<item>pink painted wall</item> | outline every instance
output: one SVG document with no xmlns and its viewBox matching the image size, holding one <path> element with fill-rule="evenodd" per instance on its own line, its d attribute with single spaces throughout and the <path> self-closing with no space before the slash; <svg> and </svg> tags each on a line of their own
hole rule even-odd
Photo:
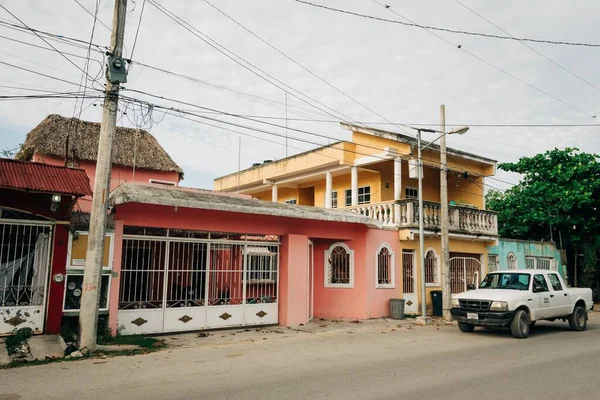
<svg viewBox="0 0 600 400">
<path fill-rule="evenodd" d="M 308 237 L 301 235 L 295 235 L 286 235 L 281 238 L 279 292 L 279 321 L 281 325 L 286 326 L 305 324 L 308 320 L 308 267 Z"/>
<path fill-rule="evenodd" d="M 320 240 L 314 241 L 315 276 L 314 277 L 314 318 L 342 318 L 363 319 L 367 318 L 367 307 L 366 303 L 367 283 L 367 267 L 365 262 L 366 250 L 365 231 L 355 240 L 347 241 L 343 242 L 352 250 L 354 250 L 354 288 L 327 288 L 324 286 L 325 278 L 325 252 L 335 241 L 327 240 L 329 241 Z"/>
<path fill-rule="evenodd" d="M 133 168 L 117 165 L 113 165 L 111 175 L 111 191 L 119 185 L 129 182 L 149 183 L 150 179 L 173 182 L 179 183 L 179 172 L 158 171 L 136 168 L 135 177 L 133 173 Z M 89 178 L 91 188 L 94 190 L 96 169 L 96 163 L 89 161 L 81 161 L 79 167 L 85 171 Z M 52 156 L 42 155 L 36 153 L 33 157 L 33 161 L 53 165 L 64 166 L 65 161 L 61 158 Z M 91 196 L 87 196 L 80 199 L 78 203 L 83 212 L 90 212 L 91 208 Z"/>
<path fill-rule="evenodd" d="M 237 213 L 139 204 L 127 204 L 117 206 L 115 217 L 119 226 L 115 241 L 114 270 L 120 272 L 121 265 L 122 225 L 239 233 L 281 235 L 280 262 L 279 320 L 281 325 L 290 326 L 307 322 L 309 294 L 308 281 L 308 239 L 312 240 L 314 245 L 314 290 L 313 317 L 318 318 L 340 318 L 363 319 L 389 315 L 389 298 L 401 297 L 401 265 L 397 231 L 370 229 L 363 225 Z M 354 253 L 354 288 L 324 288 L 324 253 L 334 242 L 343 241 Z M 390 244 L 395 254 L 395 289 L 376 289 L 376 251 L 384 241 Z M 110 325 L 115 332 L 119 293 L 117 280 L 112 281 L 110 310 L 111 314 Z"/>
<path fill-rule="evenodd" d="M 315 238 L 350 240 L 363 236 L 368 228 L 363 225 L 337 222 L 319 221 L 252 214 L 182 208 L 167 206 L 158 206 L 146 204 L 130 204 L 116 206 L 116 219 L 123 220 L 125 225 L 134 226 L 151 227 L 238 233 L 283 235 L 288 234 L 295 234 Z"/>
<path fill-rule="evenodd" d="M 402 262 L 397 231 L 372 229 L 366 232 L 367 258 L 366 256 L 367 276 L 367 295 L 366 299 L 367 305 L 367 318 L 389 317 L 390 313 L 389 304 L 389 299 L 394 298 L 402 298 Z M 394 253 L 394 263 L 395 283 L 394 288 L 377 288 L 377 266 L 376 255 L 378 250 L 383 243 L 387 243 L 391 248 Z"/>
<path fill-rule="evenodd" d="M 117 319 L 121 277 L 121 264 L 122 254 L 123 232 L 123 228 L 124 226 L 123 221 L 115 221 L 114 234 L 113 265 L 113 277 L 110 278 L 109 309 L 109 326 L 112 330 L 113 334 L 117 334 Z"/>
</svg>

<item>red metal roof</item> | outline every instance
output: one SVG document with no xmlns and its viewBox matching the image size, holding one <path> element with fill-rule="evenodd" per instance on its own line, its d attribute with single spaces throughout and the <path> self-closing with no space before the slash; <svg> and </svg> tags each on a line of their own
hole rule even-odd
<svg viewBox="0 0 600 400">
<path fill-rule="evenodd" d="M 31 162 L 20 161 L 0 158 L 0 187 L 60 194 L 69 194 L 79 196 L 93 195 L 87 174 L 82 170 Z"/>
</svg>

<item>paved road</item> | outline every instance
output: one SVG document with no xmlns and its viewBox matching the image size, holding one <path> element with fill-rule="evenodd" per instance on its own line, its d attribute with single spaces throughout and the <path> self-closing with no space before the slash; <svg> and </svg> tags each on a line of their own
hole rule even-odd
<svg viewBox="0 0 600 400">
<path fill-rule="evenodd" d="M 395 331 L 323 334 L 312 335 L 304 333 L 297 337 L 285 338 L 270 335 L 267 340 L 248 341 L 230 345 L 175 349 L 147 355 L 83 361 L 5 370 L 0 370 L 0 400 L 45 399 L 83 400 L 120 398 L 129 399 L 389 399 L 440 399 L 449 400 L 482 399 L 546 399 L 596 399 L 600 390 L 600 381 L 597 371 L 600 364 L 600 316 L 592 315 L 588 331 L 582 333 L 570 332 L 564 323 L 539 323 L 528 340 L 513 339 L 508 332 L 477 331 L 472 334 L 461 334 L 456 327 L 399 328 Z"/>
</svg>

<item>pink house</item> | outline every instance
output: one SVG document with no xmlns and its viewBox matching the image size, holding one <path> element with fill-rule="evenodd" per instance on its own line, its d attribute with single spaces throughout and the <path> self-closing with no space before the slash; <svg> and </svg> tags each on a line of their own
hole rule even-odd
<svg viewBox="0 0 600 400">
<path fill-rule="evenodd" d="M 389 316 L 389 298 L 401 298 L 401 262 L 396 260 L 399 256 L 397 231 L 383 229 L 380 222 L 353 212 L 259 201 L 245 195 L 227 194 L 177 187 L 184 174 L 149 132 L 120 128 L 115 139 L 110 199 L 111 215 L 107 237 L 99 312 L 113 332 L 125 334 L 146 334 L 265 324 L 298 325 L 315 318 L 368 318 Z M 78 166 L 87 173 L 93 185 L 99 130 L 99 124 L 50 115 L 29 133 L 18 157 L 49 164 Z M 87 235 L 87 216 L 89 197 L 80 200 L 69 238 L 69 252 L 65 265 L 53 266 L 50 275 L 65 275 L 66 279 L 53 282 L 62 287 L 50 293 L 49 308 L 62 310 L 62 324 L 77 318 Z M 54 320 L 46 331 L 53 334 L 60 325 Z"/>
<path fill-rule="evenodd" d="M 136 184 L 124 184 L 115 189 L 110 196 L 115 224 L 115 250 L 114 275 L 121 277 L 112 281 L 109 312 L 111 328 L 126 334 L 140 334 L 262 324 L 296 325 L 305 323 L 314 317 L 364 319 L 389 315 L 389 299 L 399 297 L 400 286 L 395 284 L 395 277 L 400 275 L 400 264 L 394 262 L 397 244 L 395 231 L 382 230 L 378 222 L 355 213 L 259 201 L 245 196 L 225 195 L 207 191 Z"/>
</svg>

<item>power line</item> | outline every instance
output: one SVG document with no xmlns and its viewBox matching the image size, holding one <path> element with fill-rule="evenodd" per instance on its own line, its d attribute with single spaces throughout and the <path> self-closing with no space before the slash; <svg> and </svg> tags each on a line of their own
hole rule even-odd
<svg viewBox="0 0 600 400">
<path fill-rule="evenodd" d="M 274 86 L 303 102 L 335 118 L 354 120 L 342 113 L 295 89 L 269 74 L 255 65 L 221 45 L 175 14 L 153 0 L 147 0 L 156 8 L 175 22 L 213 48 L 245 69 Z M 342 118 L 313 104 L 301 97 L 299 95 L 311 100 L 311 101 L 336 113 L 346 118 Z M 298 95 L 292 92 L 298 93 Z"/>
<path fill-rule="evenodd" d="M 144 63 L 136 60 L 128 59 L 127 61 L 138 65 L 205 85 L 218 89 L 237 93 L 244 96 L 251 96 L 252 100 L 258 99 L 279 104 L 283 103 L 275 101 L 267 97 L 258 95 L 245 91 L 222 85 L 214 84 L 194 77 Z M 493 127 L 504 128 L 533 128 L 556 127 L 598 127 L 600 124 L 577 124 L 573 123 L 553 124 L 517 124 L 495 123 L 485 124 L 461 123 L 459 124 L 447 124 L 447 126 Z M 414 126 L 436 126 L 440 123 L 397 122 L 365 121 L 354 121 L 361 125 L 391 125 Z M 328 119 L 306 118 L 287 118 L 291 121 L 328 123 L 339 123 L 340 119 L 336 119 L 332 120 Z M 31 43 L 0 35 L 1 38 L 34 47 L 49 51 L 55 50 L 48 48 Z M 79 39 L 33 29 L 31 29 L 37 32 L 52 37 L 60 37 L 64 39 L 79 42 L 83 42 Z M 251 117 L 263 119 L 281 119 L 281 117 L 256 115 L 246 115 Z M 103 54 L 101 45 L 93 43 L 94 51 Z M 86 58 L 86 57 L 72 53 L 62 52 L 73 57 Z M 99 60 L 92 60 L 100 64 Z M 293 112 L 299 115 L 301 113 Z"/>
<path fill-rule="evenodd" d="M 28 72 L 46 77 L 55 80 L 67 83 L 75 86 L 79 86 L 77 83 L 66 80 L 42 73 L 22 67 L 2 61 L 0 61 L 0 64 L 2 64 L 15 68 L 23 70 Z"/>
<path fill-rule="evenodd" d="M 542 43 L 556 45 L 578 46 L 587 47 L 600 47 L 600 44 L 580 42 L 558 41 L 527 38 L 518 38 L 511 36 L 505 36 L 481 33 L 477 32 L 450 29 L 431 26 L 418 24 L 413 22 L 409 23 L 364 14 L 313 3 L 302 0 L 295 0 L 296 2 L 315 7 L 363 18 L 389 23 L 397 24 L 405 26 L 445 32 L 456 34 L 475 36 L 497 39 L 527 42 Z"/>
<path fill-rule="evenodd" d="M 577 107 L 572 105 L 524 80 L 497 66 L 491 63 L 460 46 L 458 46 L 454 43 L 434 32 L 430 29 L 424 26 L 418 26 L 454 47 L 457 47 L 467 54 L 476 59 L 512 78 L 531 88 L 560 103 L 591 118 L 596 118 L 596 116 L 588 113 Z M 389 7 L 376 0 L 371 0 L 375 3 L 383 7 L 389 11 L 416 25 L 413 21 L 405 17 Z"/>
<path fill-rule="evenodd" d="M 0 17 L 0 25 L 6 28 L 35 36 L 36 36 L 36 33 L 47 36 L 51 40 L 56 42 L 74 47 L 81 49 L 87 49 L 87 41 L 80 40 L 80 39 L 63 36 L 59 34 L 53 34 L 35 29 L 28 29 L 22 26 L 7 22 L 8 20 Z M 100 49 L 104 47 L 96 45 Z"/>
<path fill-rule="evenodd" d="M 95 19 L 97 19 L 97 10 L 94 14 L 90 11 L 83 5 L 77 0 L 74 0 L 83 10 Z M 101 21 L 102 20 L 98 20 L 99 23 L 111 32 L 112 32 L 112 29 Z"/>
<path fill-rule="evenodd" d="M 557 62 L 547 56 L 514 36 L 505 30 L 482 15 L 458 0 L 453 0 L 457 3 L 474 14 L 514 39 L 519 41 L 519 43 L 531 50 L 552 63 L 563 70 L 596 90 L 600 91 L 600 87 L 593 84 L 587 80 L 576 74 Z"/>
<path fill-rule="evenodd" d="M 82 69 L 69 58 L 59 50 L 51 44 L 39 34 L 34 30 L 33 30 L 26 24 L 21 20 L 14 14 L 3 5 L 1 3 L 0 6 L 2 8 L 15 19 L 19 22 L 28 30 L 32 32 L 39 38 L 51 47 L 71 64 L 86 75 L 93 81 L 95 80 L 90 76 Z"/>
<path fill-rule="evenodd" d="M 366 105 L 344 91 L 335 86 L 294 59 L 248 28 L 214 5 L 209 0 L 203 0 L 209 5 L 223 15 L 246 31 L 265 44 L 290 61 L 338 92 L 382 119 L 394 125 L 386 118 Z M 401 130 L 408 134 L 402 126 L 395 125 Z"/>
<path fill-rule="evenodd" d="M 133 56 L 137 42 L 140 29 L 143 15 L 145 7 L 146 1 L 147 0 L 143 0 L 142 7 L 141 9 L 139 18 L 137 28 L 135 35 L 134 41 L 131 52 L 129 58 L 133 58 Z"/>
<path fill-rule="evenodd" d="M 196 113 L 180 109 L 176 109 L 172 107 L 168 107 L 155 104 L 127 96 L 122 96 L 124 100 L 136 102 L 146 105 L 154 109 L 165 109 L 167 115 L 172 115 L 195 122 L 201 122 L 194 119 L 184 117 L 180 114 L 191 116 L 198 118 L 212 121 L 240 128 L 254 131 L 282 138 L 285 138 L 285 135 L 263 129 L 228 121 L 221 120 Z M 388 161 L 388 159 L 380 156 L 345 148 L 337 148 L 330 146 L 325 146 L 333 149 L 348 153 L 372 157 L 384 161 Z M 323 147 L 323 144 L 305 139 L 296 137 L 288 137 L 293 140 Z M 384 148 L 366 145 L 361 145 L 361 147 L 370 148 L 382 151 Z M 439 171 L 440 167 L 424 165 L 424 167 L 435 169 Z M 330 139 L 332 138 L 330 137 L 309 132 L 308 133 Z M 339 160 L 339 158 L 322 154 L 322 156 Z M 467 168 L 465 172 L 477 173 Z M 435 160 L 424 158 L 426 160 L 435 162 Z M 236 130 L 236 133 L 242 134 L 242 133 Z M 169 112 L 173 113 L 174 112 L 178 114 L 170 114 Z M 228 114 L 233 115 L 235 114 L 225 113 Z M 403 154 L 406 156 L 410 154 Z"/>
<path fill-rule="evenodd" d="M 100 0 L 96 0 L 96 5 L 95 12 L 93 15 L 94 20 L 92 26 L 88 48 L 87 53 L 85 65 L 85 70 L 80 79 L 79 88 L 80 93 L 81 91 L 81 87 L 83 82 L 85 81 L 83 92 L 84 97 L 87 90 L 87 79 L 85 79 L 85 75 L 88 75 L 90 58 L 91 58 L 91 49 L 96 26 L 98 19 L 97 17 L 99 12 Z M 82 99 L 78 118 L 80 119 L 83 109 L 83 101 Z M 73 111 L 73 118 L 75 115 L 78 101 L 76 99 Z M 75 131 L 75 135 L 77 135 L 78 127 L 78 122 Z M 82 5 L 76 0 L 74 0 L 80 5 Z"/>
<path fill-rule="evenodd" d="M 19 40 L 17 39 L 6 36 L 0 35 L 0 38 L 18 43 L 30 46 L 48 51 L 50 51 L 54 52 L 54 50 L 53 49 L 42 46 L 28 42 Z M 67 52 L 63 52 L 64 54 L 69 55 L 73 57 L 85 59 L 88 57 L 84 56 L 83 56 L 72 53 Z M 90 60 L 96 62 L 98 62 L 102 67 L 102 63 L 96 60 Z"/>
</svg>

